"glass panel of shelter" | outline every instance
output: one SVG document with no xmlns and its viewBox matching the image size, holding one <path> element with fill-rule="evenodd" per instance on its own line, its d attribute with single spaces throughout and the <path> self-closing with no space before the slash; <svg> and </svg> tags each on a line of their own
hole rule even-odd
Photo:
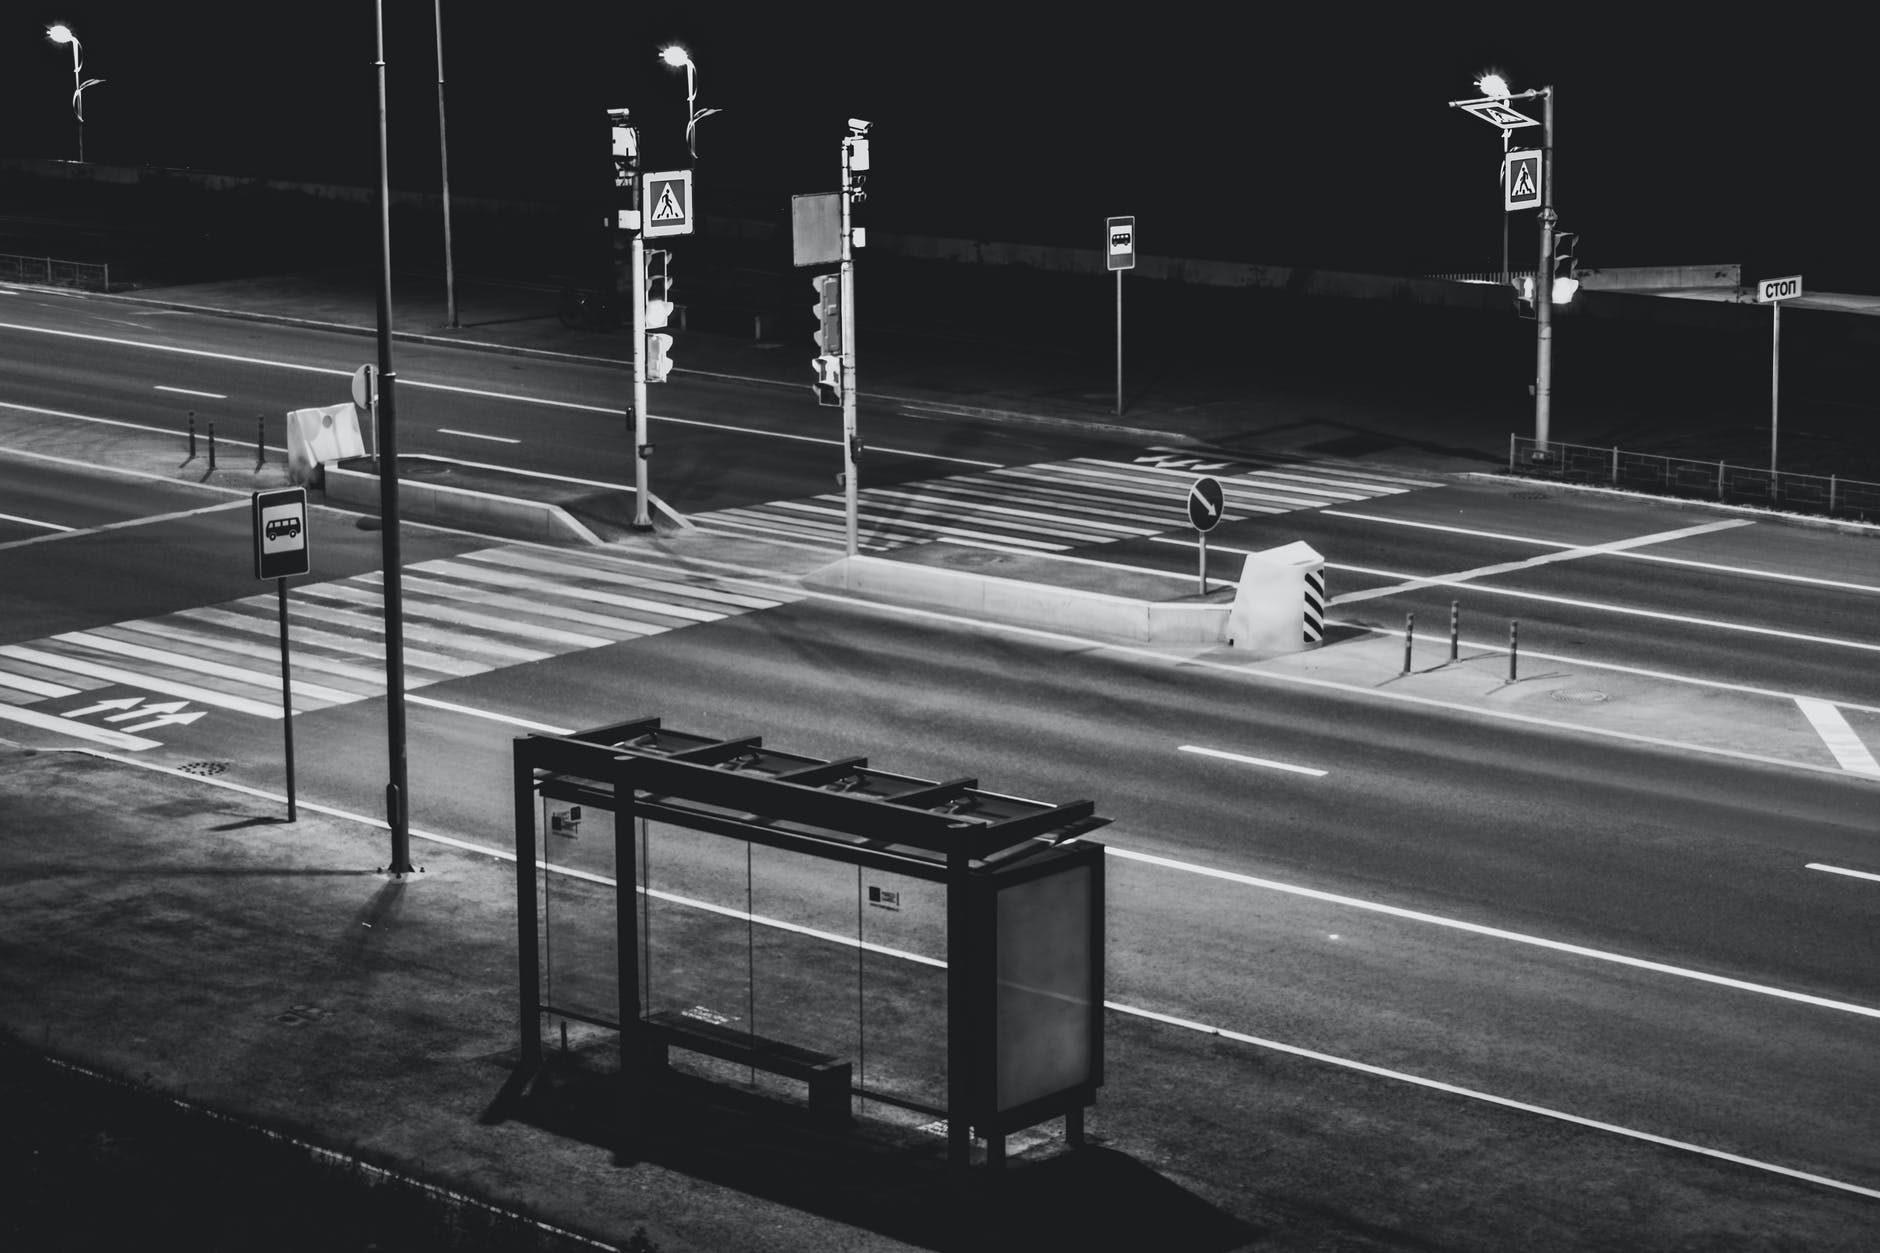
<svg viewBox="0 0 1880 1253">
<path fill-rule="evenodd" d="M 598 1023 L 618 1024 L 618 956 L 615 914 L 615 815 L 607 809 L 538 797 L 535 848 L 548 868 L 537 876 L 537 935 L 543 1004 Z"/>
</svg>

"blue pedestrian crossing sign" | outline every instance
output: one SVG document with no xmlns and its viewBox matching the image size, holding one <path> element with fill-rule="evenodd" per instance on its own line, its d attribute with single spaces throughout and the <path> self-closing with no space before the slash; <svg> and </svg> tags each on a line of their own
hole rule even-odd
<svg viewBox="0 0 1880 1253">
<path fill-rule="evenodd" d="M 1506 154 L 1503 173 L 1506 211 L 1515 211 L 1539 207 L 1542 202 L 1542 186 L 1543 170 L 1541 150 L 1515 150 Z"/>
<path fill-rule="evenodd" d="M 256 577 L 264 580 L 307 574 L 310 568 L 306 490 L 296 487 L 272 491 L 255 492 L 252 496 L 253 531 Z"/>
<path fill-rule="evenodd" d="M 694 207 L 692 193 L 692 171 L 682 170 L 645 174 L 642 215 L 644 235 L 648 237 L 691 234 L 694 230 Z"/>
</svg>

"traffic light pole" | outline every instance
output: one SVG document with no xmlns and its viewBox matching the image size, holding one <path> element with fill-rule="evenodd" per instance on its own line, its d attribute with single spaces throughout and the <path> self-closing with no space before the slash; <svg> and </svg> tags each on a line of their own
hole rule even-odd
<svg viewBox="0 0 1880 1253">
<path fill-rule="evenodd" d="M 840 241 L 841 327 L 841 384 L 844 452 L 845 540 L 847 556 L 858 554 L 858 507 L 859 448 L 855 372 L 855 307 L 852 220 L 853 175 L 851 161 L 853 137 L 843 139 L 842 162 Z"/>
<path fill-rule="evenodd" d="M 1543 124 L 1539 258 L 1535 288 L 1537 331 L 1537 356 L 1535 390 L 1535 438 L 1533 455 L 1536 460 L 1547 460 L 1551 413 L 1553 319 L 1553 282 L 1556 212 L 1554 205 L 1554 88 L 1550 85 L 1538 90 L 1543 100 Z"/>
<path fill-rule="evenodd" d="M 648 476 L 649 466 L 646 355 L 646 313 L 647 291 L 646 260 L 643 234 L 637 221 L 638 179 L 636 175 L 634 200 L 636 211 L 630 242 L 630 265 L 633 291 L 631 309 L 633 347 L 632 398 L 634 458 L 635 509 L 634 530 L 651 531 Z"/>
</svg>

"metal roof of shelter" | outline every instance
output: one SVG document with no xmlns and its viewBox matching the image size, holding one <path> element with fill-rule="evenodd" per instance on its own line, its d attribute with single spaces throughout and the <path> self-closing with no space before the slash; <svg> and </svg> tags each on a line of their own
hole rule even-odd
<svg viewBox="0 0 1880 1253">
<path fill-rule="evenodd" d="M 540 795 L 617 811 L 613 787 L 623 768 L 635 791 L 632 814 L 798 851 L 814 856 L 894 870 L 924 878 L 940 878 L 958 857 L 984 865 L 1001 864 L 1087 834 L 1108 823 L 1087 799 L 1056 805 L 980 789 L 974 777 L 937 781 L 870 768 L 865 757 L 826 759 L 765 748 L 759 735 L 728 739 L 668 729 L 656 718 L 644 718 L 564 736 L 525 736 Z"/>
</svg>

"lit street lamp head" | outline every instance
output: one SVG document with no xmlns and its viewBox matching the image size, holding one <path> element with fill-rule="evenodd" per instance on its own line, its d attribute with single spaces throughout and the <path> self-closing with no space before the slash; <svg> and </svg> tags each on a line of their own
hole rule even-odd
<svg viewBox="0 0 1880 1253">
<path fill-rule="evenodd" d="M 664 63 L 675 68 L 692 65 L 688 52 L 680 45 L 669 45 L 661 50 L 660 56 Z"/>
<path fill-rule="evenodd" d="M 47 36 L 51 41 L 59 44 L 76 43 L 76 37 L 69 27 L 62 23 L 58 23 L 47 28 Z"/>
<path fill-rule="evenodd" d="M 1477 80 L 1475 85 L 1485 96 L 1506 99 L 1512 95 L 1511 90 L 1505 80 L 1499 73 L 1489 72 Z"/>
</svg>

